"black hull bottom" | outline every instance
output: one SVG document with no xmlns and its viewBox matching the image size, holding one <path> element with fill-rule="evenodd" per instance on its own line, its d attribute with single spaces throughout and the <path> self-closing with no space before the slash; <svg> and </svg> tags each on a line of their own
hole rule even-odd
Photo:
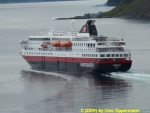
<svg viewBox="0 0 150 113">
<path fill-rule="evenodd" d="M 36 70 L 49 71 L 55 71 L 62 72 L 60 71 L 76 72 L 89 72 L 100 73 L 117 72 L 124 72 L 128 71 L 131 67 L 132 62 L 122 63 L 106 63 L 100 64 L 84 63 L 79 63 L 63 62 L 50 62 L 34 61 L 28 61 L 28 62 L 32 69 Z"/>
</svg>

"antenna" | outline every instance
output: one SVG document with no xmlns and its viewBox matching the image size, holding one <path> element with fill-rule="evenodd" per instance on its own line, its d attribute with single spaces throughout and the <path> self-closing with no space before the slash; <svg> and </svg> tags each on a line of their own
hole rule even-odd
<svg viewBox="0 0 150 113">
<path fill-rule="evenodd" d="M 48 35 L 51 35 L 49 36 L 53 35 L 55 28 L 55 18 L 52 18 L 52 22 L 50 27 L 49 25 L 50 31 L 49 33 L 48 31 Z"/>
<path fill-rule="evenodd" d="M 75 28 L 74 24 L 74 20 L 71 20 L 71 31 L 74 31 L 74 26 Z"/>
<path fill-rule="evenodd" d="M 55 29 L 55 18 L 52 18 L 52 20 L 53 20 L 51 25 L 52 27 L 51 28 L 53 33 Z"/>
</svg>

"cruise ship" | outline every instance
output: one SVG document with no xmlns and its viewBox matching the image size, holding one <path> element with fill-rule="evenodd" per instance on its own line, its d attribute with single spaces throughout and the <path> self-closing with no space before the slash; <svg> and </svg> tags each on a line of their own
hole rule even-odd
<svg viewBox="0 0 150 113">
<path fill-rule="evenodd" d="M 75 32 L 74 27 L 74 20 L 71 21 L 70 30 L 67 32 L 55 31 L 55 20 L 53 20 L 50 31 L 46 34 L 42 35 L 29 36 L 29 38 L 27 39 L 22 39 L 20 42 L 22 49 L 20 53 L 22 57 L 26 60 L 33 70 L 63 72 L 90 72 L 99 73 L 120 72 L 124 72 L 128 71 L 131 67 L 132 63 L 131 57 L 131 53 L 129 49 L 127 49 L 125 41 L 121 38 L 115 38 L 103 36 L 102 35 L 98 36 L 98 34 L 95 24 L 94 26 L 95 20 L 87 20 L 86 24 L 82 26 L 81 30 L 79 32 Z"/>
</svg>

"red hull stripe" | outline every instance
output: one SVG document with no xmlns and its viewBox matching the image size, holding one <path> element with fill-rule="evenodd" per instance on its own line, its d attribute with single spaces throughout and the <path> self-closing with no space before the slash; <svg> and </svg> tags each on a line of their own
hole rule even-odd
<svg viewBox="0 0 150 113">
<path fill-rule="evenodd" d="M 85 58 L 81 57 L 83 58 L 68 57 L 57 57 L 43 56 L 23 56 L 26 61 L 38 61 L 53 62 L 58 62 L 56 61 L 65 62 L 70 62 L 81 63 L 85 63 L 83 62 L 88 63 L 99 63 L 97 64 L 101 63 L 99 64 L 104 63 L 116 63 L 114 62 L 119 63 L 130 63 L 133 61 L 131 60 L 119 59 L 117 62 L 110 58 L 111 59 L 103 60 L 105 59 L 102 60 L 101 58 L 101 60 L 97 58 Z"/>
</svg>

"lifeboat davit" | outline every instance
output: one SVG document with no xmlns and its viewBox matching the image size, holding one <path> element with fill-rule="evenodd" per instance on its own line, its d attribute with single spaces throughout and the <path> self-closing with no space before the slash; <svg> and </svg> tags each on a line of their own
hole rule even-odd
<svg viewBox="0 0 150 113">
<path fill-rule="evenodd" d="M 42 48 L 47 48 L 48 47 L 47 44 L 43 43 L 41 45 Z"/>
<path fill-rule="evenodd" d="M 60 46 L 60 41 L 55 41 L 51 42 L 51 45 L 54 47 L 60 47 L 61 45 Z"/>
<path fill-rule="evenodd" d="M 71 47 L 72 45 L 73 44 L 69 41 L 63 41 L 60 43 L 61 47 Z"/>
</svg>

